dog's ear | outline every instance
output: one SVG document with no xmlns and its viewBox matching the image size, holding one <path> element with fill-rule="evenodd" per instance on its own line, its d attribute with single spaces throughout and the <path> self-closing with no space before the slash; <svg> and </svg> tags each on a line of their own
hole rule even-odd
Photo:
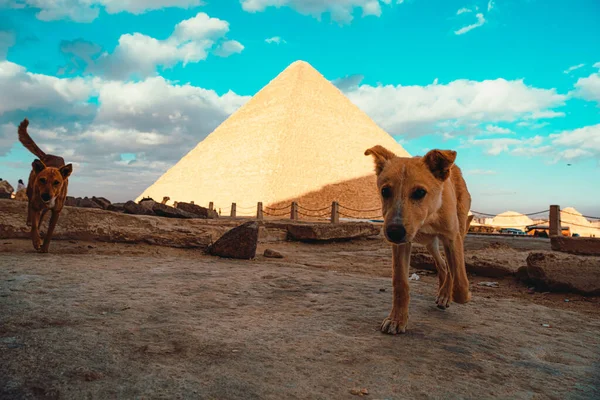
<svg viewBox="0 0 600 400">
<path fill-rule="evenodd" d="M 32 164 L 32 167 L 36 174 L 42 171 L 46 168 L 46 166 L 41 160 L 37 159 L 35 159 Z"/>
<path fill-rule="evenodd" d="M 396 157 L 396 155 L 390 151 L 379 145 L 373 147 L 366 150 L 364 154 L 367 156 L 371 154 L 374 158 L 376 175 L 379 175 L 382 171 L 386 163 L 390 160 Z"/>
<path fill-rule="evenodd" d="M 423 158 L 423 160 L 434 176 L 440 180 L 445 181 L 449 176 L 451 167 L 453 166 L 457 154 L 456 151 L 448 150 L 439 150 L 435 149 L 428 152 Z"/>
<path fill-rule="evenodd" d="M 64 179 L 68 178 L 71 175 L 72 171 L 72 164 L 67 164 L 59 169 L 60 172 L 63 178 Z"/>
</svg>

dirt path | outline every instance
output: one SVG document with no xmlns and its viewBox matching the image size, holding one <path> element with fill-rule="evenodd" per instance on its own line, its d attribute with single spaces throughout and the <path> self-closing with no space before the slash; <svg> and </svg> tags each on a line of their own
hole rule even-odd
<svg viewBox="0 0 600 400">
<path fill-rule="evenodd" d="M 596 303 L 573 302 L 563 307 L 535 304 L 530 297 L 507 297 L 490 290 L 474 293 L 473 302 L 465 306 L 455 305 L 443 312 L 434 305 L 435 277 L 427 276 L 411 284 L 412 300 L 408 334 L 393 337 L 379 333 L 377 327 L 389 311 L 391 300 L 390 281 L 372 272 L 387 262 L 384 248 L 354 260 L 362 273 L 306 266 L 306 250 L 314 250 L 314 260 L 328 260 L 315 246 L 281 244 L 280 249 L 289 253 L 285 260 L 232 261 L 208 257 L 195 252 L 142 246 L 103 245 L 61 242 L 61 254 L 38 255 L 29 251 L 26 240 L 4 242 L 0 262 L 0 398 L 66 398 L 165 398 L 249 399 L 292 398 L 329 399 L 356 398 L 349 393 L 352 388 L 368 388 L 370 399 L 478 399 L 491 397 L 509 399 L 588 399 L 600 397 L 600 321 Z M 329 250 L 331 264 L 337 252 L 361 252 L 375 244 L 365 242 L 360 246 L 348 244 L 332 245 Z"/>
</svg>

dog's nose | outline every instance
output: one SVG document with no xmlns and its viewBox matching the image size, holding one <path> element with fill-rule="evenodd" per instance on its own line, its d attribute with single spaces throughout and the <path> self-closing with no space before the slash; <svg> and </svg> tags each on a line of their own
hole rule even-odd
<svg viewBox="0 0 600 400">
<path fill-rule="evenodd" d="M 46 193 L 42 193 L 41 196 L 42 200 L 45 202 L 46 202 L 50 201 L 51 197 L 50 194 Z"/>
<path fill-rule="evenodd" d="M 406 230 L 404 226 L 400 224 L 392 224 L 387 226 L 386 233 L 389 240 L 396 243 L 400 243 L 404 241 L 406 238 Z"/>
</svg>

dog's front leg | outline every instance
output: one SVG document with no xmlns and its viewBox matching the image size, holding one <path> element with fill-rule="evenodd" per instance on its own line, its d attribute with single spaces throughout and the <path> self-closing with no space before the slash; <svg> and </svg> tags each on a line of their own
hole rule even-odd
<svg viewBox="0 0 600 400">
<path fill-rule="evenodd" d="M 29 209 L 29 213 L 31 225 L 31 237 L 34 249 L 39 250 L 41 245 L 41 240 L 40 236 L 39 231 L 40 211 L 36 211 L 31 206 Z"/>
<path fill-rule="evenodd" d="M 389 317 L 384 320 L 381 326 L 381 332 L 390 334 L 405 333 L 408 320 L 408 312 L 410 296 L 409 292 L 408 275 L 412 245 L 409 243 L 399 245 L 393 245 L 393 268 L 392 272 L 393 294 L 393 305 Z"/>
<path fill-rule="evenodd" d="M 54 230 L 58 220 L 59 216 L 59 212 L 52 210 L 51 218 L 50 219 L 48 229 L 46 234 L 44 240 L 41 250 L 42 253 L 48 253 L 49 248 L 49 244 Z"/>
<path fill-rule="evenodd" d="M 470 301 L 471 297 L 471 293 L 469 289 L 469 283 L 466 271 L 464 256 L 464 249 L 463 238 L 459 233 L 452 240 L 444 239 L 444 249 L 453 278 L 452 300 L 457 303 L 464 304 Z"/>
</svg>

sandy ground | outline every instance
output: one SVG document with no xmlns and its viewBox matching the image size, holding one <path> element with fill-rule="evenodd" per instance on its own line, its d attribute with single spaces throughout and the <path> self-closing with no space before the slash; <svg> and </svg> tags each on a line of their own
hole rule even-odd
<svg viewBox="0 0 600 400">
<path fill-rule="evenodd" d="M 178 398 L 235 399 L 303 398 L 318 399 L 356 398 L 349 392 L 355 388 L 367 388 L 370 399 L 583 399 L 600 398 L 600 303 L 597 299 L 561 294 L 528 294 L 527 288 L 509 278 L 498 281 L 501 288 L 483 288 L 476 283 L 490 278 L 472 277 L 474 301 L 464 306 L 453 304 L 446 312 L 435 308 L 436 276 L 422 272 L 420 281 L 411 281 L 412 295 L 408 333 L 397 336 L 382 335 L 377 328 L 391 307 L 390 248 L 378 239 L 323 245 L 273 242 L 258 249 L 274 248 L 287 256 L 282 260 L 259 257 L 252 261 L 223 260 L 192 251 L 156 247 L 56 241 L 51 255 L 34 254 L 27 240 L 3 240 L 0 244 L 0 398 L 91 399 L 174 399 Z M 506 240 L 497 246 L 499 239 L 469 237 L 466 248 L 493 251 L 506 245 L 521 250 L 548 250 L 548 241 Z"/>
</svg>

